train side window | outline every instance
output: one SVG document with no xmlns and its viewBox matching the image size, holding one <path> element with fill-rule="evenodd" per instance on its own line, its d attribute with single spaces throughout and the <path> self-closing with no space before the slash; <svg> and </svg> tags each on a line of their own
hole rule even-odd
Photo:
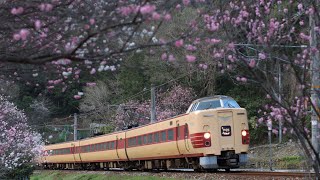
<svg viewBox="0 0 320 180">
<path fill-rule="evenodd" d="M 147 135 L 144 135 L 143 138 L 144 144 L 147 144 Z"/>
<path fill-rule="evenodd" d="M 142 145 L 142 136 L 138 136 L 138 145 Z"/>
<path fill-rule="evenodd" d="M 155 132 L 157 133 L 154 133 L 154 139 L 155 143 L 158 143 L 159 141 L 159 132 Z"/>
<path fill-rule="evenodd" d="M 173 140 L 174 138 L 173 139 L 174 135 L 173 137 L 173 131 L 174 130 L 170 129 L 168 131 L 168 140 Z"/>
<path fill-rule="evenodd" d="M 134 137 L 133 140 L 134 146 L 137 146 L 137 137 Z"/>
<path fill-rule="evenodd" d="M 130 138 L 129 141 L 129 147 L 132 147 L 133 145 L 133 138 Z"/>
<path fill-rule="evenodd" d="M 152 139 L 153 141 L 153 134 L 149 134 L 148 137 L 148 142 L 149 144 L 153 143 Z"/>
<path fill-rule="evenodd" d="M 166 141 L 166 131 L 162 131 L 161 134 L 161 140 L 162 142 Z"/>
<path fill-rule="evenodd" d="M 111 149 L 114 149 L 115 147 L 115 145 L 113 144 L 115 144 L 113 140 L 111 143 Z"/>
</svg>

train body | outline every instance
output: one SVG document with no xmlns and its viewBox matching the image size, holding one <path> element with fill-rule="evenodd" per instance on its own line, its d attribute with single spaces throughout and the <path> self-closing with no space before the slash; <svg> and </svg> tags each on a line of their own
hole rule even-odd
<svg viewBox="0 0 320 180">
<path fill-rule="evenodd" d="M 225 96 L 215 96 L 199 99 L 193 102 L 186 113 L 172 118 L 138 127 L 86 139 L 45 146 L 45 154 L 41 159 L 41 163 L 44 168 L 59 169 L 100 169 L 119 168 L 144 170 L 186 168 L 191 168 L 196 170 L 207 169 L 226 169 L 237 168 L 241 165 L 245 165 L 247 161 L 247 153 L 250 139 L 249 134 L 247 115 L 246 110 L 238 105 L 232 98 Z"/>
</svg>

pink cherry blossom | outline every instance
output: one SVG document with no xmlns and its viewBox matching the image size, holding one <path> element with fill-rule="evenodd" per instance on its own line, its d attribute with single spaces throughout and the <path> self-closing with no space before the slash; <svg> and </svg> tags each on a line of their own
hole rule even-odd
<svg viewBox="0 0 320 180">
<path fill-rule="evenodd" d="M 191 63 L 191 62 L 195 62 L 196 61 L 196 57 L 192 55 L 186 55 L 186 60 Z"/>
<path fill-rule="evenodd" d="M 190 4 L 190 0 L 182 0 L 184 5 L 186 6 Z"/>
<path fill-rule="evenodd" d="M 174 56 L 171 54 L 170 54 L 168 58 L 169 61 L 175 61 L 176 60 Z"/>
<path fill-rule="evenodd" d="M 164 52 L 161 56 L 162 61 L 163 60 L 166 60 L 167 58 L 167 54 L 165 53 Z"/>
<path fill-rule="evenodd" d="M 259 53 L 258 55 L 259 59 L 263 60 L 266 59 L 266 55 L 263 53 Z"/>
<path fill-rule="evenodd" d="M 38 31 L 41 27 L 41 21 L 40 20 L 36 20 L 35 23 L 35 27 Z"/>
<path fill-rule="evenodd" d="M 94 68 L 92 68 L 90 72 L 90 74 L 95 74 L 96 73 L 96 69 Z"/>
<path fill-rule="evenodd" d="M 26 29 L 21 29 L 19 33 L 21 38 L 21 40 L 26 40 L 28 36 L 30 33 L 30 31 Z"/>
<path fill-rule="evenodd" d="M 92 87 L 96 86 L 96 83 L 94 82 L 87 82 L 86 85 L 88 87 Z"/>
<path fill-rule="evenodd" d="M 246 81 L 247 83 L 247 78 L 243 77 L 240 79 L 240 80 L 245 83 Z"/>
<path fill-rule="evenodd" d="M 74 99 L 78 99 L 77 100 L 81 99 L 81 96 L 79 95 L 74 95 Z"/>
<path fill-rule="evenodd" d="M 253 59 L 251 59 L 249 65 L 249 67 L 254 68 L 256 65 L 256 61 Z"/>
<path fill-rule="evenodd" d="M 90 25 L 94 25 L 95 23 L 95 19 L 91 18 L 89 21 Z"/>
<path fill-rule="evenodd" d="M 143 6 L 140 8 L 140 13 L 144 15 L 146 14 L 150 14 L 154 12 L 156 8 L 155 5 L 152 5 L 148 4 Z"/>
<path fill-rule="evenodd" d="M 153 20 L 160 20 L 161 16 L 161 15 L 156 12 L 153 12 L 152 17 Z"/>
<path fill-rule="evenodd" d="M 175 43 L 175 46 L 178 47 L 184 46 L 183 45 L 184 43 L 183 39 L 179 39 L 181 40 L 177 40 Z"/>
<path fill-rule="evenodd" d="M 21 35 L 19 34 L 14 34 L 13 37 L 13 39 L 17 41 L 21 39 Z"/>
<path fill-rule="evenodd" d="M 166 21 L 170 21 L 172 17 L 171 16 L 171 15 L 167 13 L 168 14 L 165 14 L 164 18 Z"/>
<path fill-rule="evenodd" d="M 24 12 L 24 8 L 23 7 L 19 7 L 17 8 L 12 8 L 11 10 L 11 14 L 16 15 L 22 14 Z"/>
</svg>

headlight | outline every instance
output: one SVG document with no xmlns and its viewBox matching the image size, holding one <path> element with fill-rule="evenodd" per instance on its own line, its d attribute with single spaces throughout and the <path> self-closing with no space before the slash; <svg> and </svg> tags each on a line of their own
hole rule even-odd
<svg viewBox="0 0 320 180">
<path fill-rule="evenodd" d="M 207 139 L 209 139 L 211 137 L 210 132 L 209 134 L 208 132 L 204 134 L 204 138 Z"/>
<path fill-rule="evenodd" d="M 242 130 L 242 134 L 241 132 L 242 136 L 246 136 L 247 135 L 247 131 L 246 130 Z"/>
</svg>

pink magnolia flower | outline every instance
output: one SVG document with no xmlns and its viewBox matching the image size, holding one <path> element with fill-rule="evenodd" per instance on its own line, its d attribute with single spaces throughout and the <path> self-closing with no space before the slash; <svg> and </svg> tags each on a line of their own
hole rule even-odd
<svg viewBox="0 0 320 180">
<path fill-rule="evenodd" d="M 186 55 L 186 60 L 189 62 L 195 62 L 196 61 L 196 57 L 192 55 Z"/>
</svg>

